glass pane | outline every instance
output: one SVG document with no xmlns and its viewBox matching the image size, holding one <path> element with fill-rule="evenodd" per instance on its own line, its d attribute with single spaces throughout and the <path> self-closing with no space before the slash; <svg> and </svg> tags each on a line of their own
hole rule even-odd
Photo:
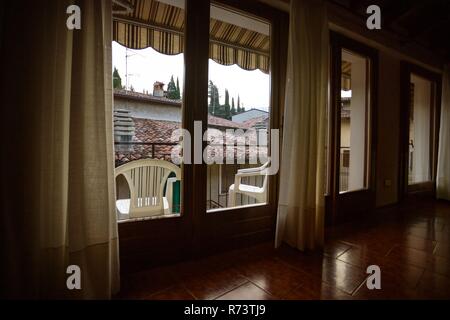
<svg viewBox="0 0 450 320">
<path fill-rule="evenodd" d="M 368 183 L 367 178 L 369 143 L 369 94 L 368 90 L 369 86 L 369 59 L 349 51 L 343 49 L 342 54 L 341 104 L 340 121 L 340 171 L 339 180 L 340 184 L 339 188 L 340 192 L 353 191 L 367 188 Z"/>
<path fill-rule="evenodd" d="M 209 211 L 249 205 L 259 205 L 267 202 L 268 186 L 268 176 L 264 175 L 263 166 L 268 163 L 267 155 L 270 124 L 270 77 L 269 73 L 270 45 L 270 25 L 262 20 L 218 6 L 211 5 L 208 115 L 207 180 L 207 207 Z M 247 170 L 254 167 L 252 171 Z"/>
<path fill-rule="evenodd" d="M 183 38 L 184 34 L 184 1 L 144 1 L 137 0 L 132 12 L 116 10 L 113 14 L 113 74 L 114 96 L 114 138 L 115 146 L 117 210 L 119 220 L 141 218 L 172 217 L 181 215 L 182 173 L 180 162 L 172 159 L 172 152 L 178 148 L 178 142 L 171 138 L 175 130 L 182 128 L 182 102 L 184 75 Z M 138 17 L 140 24 L 134 23 Z M 137 168 L 132 168 L 133 163 Z"/>
<path fill-rule="evenodd" d="M 432 85 L 430 81 L 415 75 L 411 75 L 410 84 L 410 97 L 409 154 L 409 159 L 408 176 L 409 184 L 431 181 L 430 164 L 430 142 L 431 108 L 431 95 Z"/>
</svg>

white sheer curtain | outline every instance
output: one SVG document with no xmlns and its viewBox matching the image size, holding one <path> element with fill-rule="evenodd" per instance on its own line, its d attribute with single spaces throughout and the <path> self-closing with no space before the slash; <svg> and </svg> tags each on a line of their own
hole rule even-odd
<svg viewBox="0 0 450 320">
<path fill-rule="evenodd" d="M 328 57 L 329 43 L 326 7 L 324 1 L 303 0 L 299 1 L 291 1 L 287 81 L 280 179 L 280 188 L 276 240 L 276 247 L 283 241 L 301 250 L 313 250 L 323 245 L 324 229 L 324 195 L 326 118 L 326 113 L 328 78 Z"/>
<path fill-rule="evenodd" d="M 11 145 L 17 155 L 16 164 L 21 166 L 17 171 L 20 175 L 7 187 L 14 200 L 5 200 L 7 211 L 2 214 L 2 221 L 7 225 L 1 241 L 7 241 L 5 259 L 1 261 L 6 270 L 2 275 L 2 284 L 6 296 L 20 298 L 74 298 L 101 299 L 110 298 L 119 288 L 118 242 L 115 209 L 114 159 L 113 152 L 111 58 L 111 0 L 81 0 L 76 2 L 81 10 L 81 30 L 68 30 L 66 26 L 66 8 L 75 1 L 32 1 L 24 0 L 11 3 L 4 12 L 8 21 L 3 25 L 4 40 L 10 51 L 6 71 L 8 80 L 3 89 L 9 93 L 7 101 L 11 110 L 18 142 L 22 145 Z M 81 270 L 81 290 L 68 290 L 66 284 L 67 277 L 66 270 L 69 265 L 78 265 Z"/>
<path fill-rule="evenodd" d="M 438 157 L 437 180 L 437 198 L 450 200 L 450 65 L 446 65 L 444 69 L 442 91 L 441 114 Z"/>
</svg>

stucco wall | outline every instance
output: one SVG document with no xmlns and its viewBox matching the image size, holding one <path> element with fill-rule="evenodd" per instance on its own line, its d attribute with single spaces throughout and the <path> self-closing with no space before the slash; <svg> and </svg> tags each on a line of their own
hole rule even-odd
<svg viewBox="0 0 450 320">
<path fill-rule="evenodd" d="M 115 97 L 114 100 L 114 108 L 119 109 L 123 109 L 131 111 L 132 117 L 159 120 L 181 122 L 181 116 L 182 118 L 181 106 L 175 106 L 171 105 L 161 104 L 152 103 L 147 101 L 141 102 L 142 101 L 125 100 L 121 98 Z"/>
</svg>

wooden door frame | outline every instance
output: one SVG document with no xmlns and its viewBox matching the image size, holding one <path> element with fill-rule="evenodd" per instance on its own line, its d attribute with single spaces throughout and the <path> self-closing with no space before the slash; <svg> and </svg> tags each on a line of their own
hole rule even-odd
<svg viewBox="0 0 450 320">
<path fill-rule="evenodd" d="M 433 72 L 414 64 L 402 60 L 401 65 L 401 100 L 400 113 L 399 158 L 399 181 L 398 188 L 399 202 L 405 199 L 410 194 L 420 194 L 424 195 L 435 196 L 436 188 L 437 156 L 439 141 L 440 115 L 441 101 L 442 79 L 440 74 Z M 410 104 L 410 78 L 412 74 L 419 76 L 434 83 L 432 88 L 431 99 L 432 108 L 431 112 L 430 145 L 430 163 L 431 181 L 415 184 L 410 187 L 408 182 L 409 148 L 409 132 Z"/>
<path fill-rule="evenodd" d="M 279 175 L 269 176 L 268 201 L 266 205 L 253 206 L 210 212 L 206 211 L 206 200 L 202 203 L 198 203 L 197 213 L 199 220 L 196 229 L 200 231 L 201 237 L 197 251 L 198 255 L 210 254 L 218 251 L 232 249 L 246 246 L 263 241 L 274 240 L 276 222 Z M 284 102 L 288 41 L 288 29 L 289 15 L 283 12 L 256 1 L 217 0 L 210 3 L 230 8 L 268 21 L 271 25 L 270 39 L 271 43 L 270 50 L 270 75 L 271 79 L 270 124 L 271 129 L 281 129 L 282 113 Z M 207 164 L 199 165 L 204 180 L 197 179 L 199 189 L 206 189 L 206 180 Z M 207 106 L 205 101 L 205 105 L 201 111 L 203 115 L 203 123 L 207 123 Z M 280 130 L 280 146 L 282 134 Z"/>
<path fill-rule="evenodd" d="M 182 164 L 181 194 L 182 192 L 181 215 L 169 218 L 159 218 L 140 221 L 128 221 L 118 224 L 121 268 L 122 274 L 158 265 L 178 262 L 190 258 L 196 251 L 199 239 L 194 231 L 194 226 L 199 224 L 198 217 L 195 213 L 199 205 L 206 202 L 206 196 L 199 192 L 193 192 L 195 177 L 200 179 L 203 172 L 199 166 L 194 164 Z M 209 45 L 204 39 L 209 39 L 210 7 L 209 0 L 185 0 L 184 60 L 184 83 L 182 109 L 182 127 L 192 134 L 194 130 L 194 121 L 204 121 L 201 108 L 207 101 L 208 62 L 209 56 Z M 192 146 L 191 155 L 195 146 Z"/>
<path fill-rule="evenodd" d="M 346 221 L 360 216 L 367 211 L 372 211 L 375 207 L 376 183 L 377 135 L 378 71 L 378 51 L 375 49 L 335 32 L 330 31 L 330 78 L 329 141 L 331 154 L 328 158 L 330 162 L 327 167 L 329 183 L 326 198 L 326 223 L 330 225 Z M 369 109 L 370 107 L 370 121 L 369 123 L 371 135 L 369 141 L 370 152 L 369 153 L 369 165 L 367 174 L 368 182 L 368 188 L 363 190 L 351 191 L 344 193 L 339 193 L 339 182 L 340 154 L 337 147 L 340 146 L 340 123 L 338 115 L 339 107 L 341 103 L 341 71 L 342 49 L 347 49 L 358 54 L 368 57 L 371 61 L 369 78 L 370 84 L 368 88 L 370 96 Z M 364 213 L 358 209 L 362 207 L 365 207 Z"/>
<path fill-rule="evenodd" d="M 121 272 L 126 273 L 164 264 L 172 263 L 220 251 L 248 245 L 258 242 L 274 239 L 278 193 L 278 175 L 269 177 L 270 182 L 268 205 L 234 209 L 221 212 L 206 213 L 206 194 L 207 168 L 206 164 L 185 164 L 182 168 L 182 201 L 181 216 L 170 218 L 152 219 L 140 221 L 129 221 L 118 224 L 121 267 Z M 182 127 L 194 134 L 194 121 L 200 121 L 204 124 L 202 135 L 207 127 L 208 73 L 209 47 L 210 0 L 186 0 L 185 10 L 184 57 L 185 78 L 182 111 Z M 288 14 L 256 1 L 219 0 L 214 2 L 269 20 L 271 24 L 271 55 L 270 64 L 271 86 L 271 115 L 270 120 L 271 128 L 281 128 L 281 113 L 284 102 L 284 94 L 286 74 L 288 30 L 289 18 Z M 206 146 L 206 141 L 201 144 L 202 151 Z M 194 141 L 191 152 L 197 147 Z M 280 132 L 280 146 L 282 135 Z"/>
</svg>

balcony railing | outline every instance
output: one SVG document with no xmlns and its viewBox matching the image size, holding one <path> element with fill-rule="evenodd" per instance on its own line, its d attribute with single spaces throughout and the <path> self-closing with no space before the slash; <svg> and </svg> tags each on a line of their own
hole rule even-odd
<svg viewBox="0 0 450 320">
<path fill-rule="evenodd" d="M 207 210 L 226 208 L 230 207 L 229 202 L 229 188 L 235 181 L 235 175 L 239 169 L 244 169 L 261 166 L 261 164 L 252 165 L 248 164 L 212 164 L 207 167 Z M 253 176 L 251 177 L 243 177 L 240 183 L 258 187 L 263 187 L 264 176 Z M 236 194 L 236 206 L 256 204 L 257 202 L 255 199 L 249 196 L 241 194 Z"/>
<path fill-rule="evenodd" d="M 228 200 L 228 196 L 229 188 L 234 182 L 235 175 L 239 169 L 261 166 L 258 164 L 254 165 L 246 164 L 213 164 L 207 166 L 207 184 L 205 188 L 207 192 L 207 209 L 217 209 L 229 207 Z M 157 159 L 171 162 L 171 154 L 172 148 L 178 145 L 178 143 L 162 142 L 115 142 L 115 163 L 116 167 L 128 162 L 143 159 Z M 117 190 L 118 198 L 121 199 L 129 197 L 129 191 L 124 180 L 117 182 Z M 257 204 L 256 200 L 246 195 L 238 194 L 236 200 L 236 206 L 242 205 Z M 263 183 L 263 176 L 257 177 L 247 177 L 242 179 L 242 183 L 251 185 L 261 187 Z"/>
<path fill-rule="evenodd" d="M 116 167 L 120 165 L 130 161 L 149 158 L 152 159 L 156 159 L 165 160 L 171 162 L 171 152 L 172 148 L 178 145 L 178 143 L 162 142 L 132 142 L 115 142 L 115 150 L 116 162 L 115 160 Z"/>
<path fill-rule="evenodd" d="M 349 183 L 349 178 L 350 156 L 350 148 L 348 147 L 341 147 L 340 150 L 340 169 L 339 186 L 339 190 L 340 192 L 349 190 L 348 189 Z"/>
</svg>

